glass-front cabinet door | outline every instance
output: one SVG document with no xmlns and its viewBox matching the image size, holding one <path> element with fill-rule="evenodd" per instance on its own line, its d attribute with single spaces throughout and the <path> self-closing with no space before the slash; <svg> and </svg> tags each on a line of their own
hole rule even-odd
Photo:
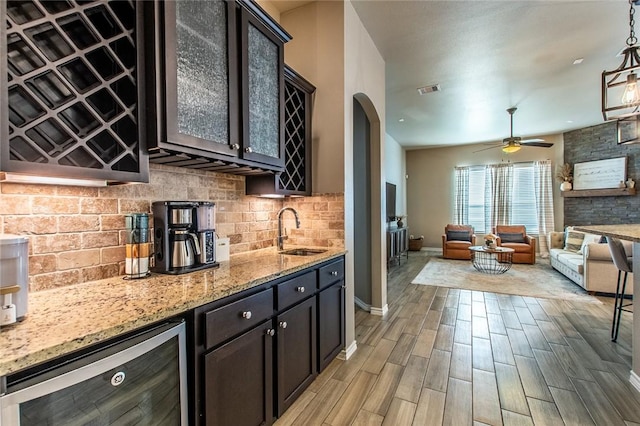
<svg viewBox="0 0 640 426">
<path fill-rule="evenodd" d="M 243 68 L 242 90 L 243 110 L 243 154 L 245 158 L 278 166 L 284 168 L 284 134 L 283 129 L 284 107 L 284 74 L 283 43 L 261 23 L 247 11 L 243 9 L 241 21 L 241 32 L 242 36 L 241 45 Z"/>
<path fill-rule="evenodd" d="M 236 11 L 234 2 L 215 0 L 180 0 L 161 3 L 164 13 L 164 42 L 166 47 L 164 54 L 164 96 L 166 115 L 165 142 L 181 146 L 187 152 L 191 152 L 190 148 L 238 157 L 240 147 L 238 135 L 237 84 L 237 62 L 235 33 Z"/>
</svg>

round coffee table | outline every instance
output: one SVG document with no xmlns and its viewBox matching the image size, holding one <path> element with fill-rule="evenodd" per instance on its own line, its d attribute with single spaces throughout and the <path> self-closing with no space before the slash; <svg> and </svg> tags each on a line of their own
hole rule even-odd
<svg viewBox="0 0 640 426">
<path fill-rule="evenodd" d="M 471 253 L 471 260 L 474 267 L 480 272 L 490 274 L 501 274 L 506 272 L 511 268 L 512 264 L 514 249 L 503 247 L 489 248 L 485 246 L 471 246 L 469 249 Z"/>
</svg>

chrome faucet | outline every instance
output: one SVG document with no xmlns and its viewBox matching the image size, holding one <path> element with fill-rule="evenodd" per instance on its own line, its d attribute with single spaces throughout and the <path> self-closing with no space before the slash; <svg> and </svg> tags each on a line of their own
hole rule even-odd
<svg viewBox="0 0 640 426">
<path fill-rule="evenodd" d="M 290 207 L 283 207 L 278 213 L 278 236 L 277 240 L 278 244 L 278 249 L 283 251 L 283 241 L 289 237 L 282 234 L 282 217 L 283 213 L 287 210 L 291 211 L 294 214 L 296 222 L 296 228 L 300 228 L 300 222 L 298 214 L 294 208 Z"/>
</svg>

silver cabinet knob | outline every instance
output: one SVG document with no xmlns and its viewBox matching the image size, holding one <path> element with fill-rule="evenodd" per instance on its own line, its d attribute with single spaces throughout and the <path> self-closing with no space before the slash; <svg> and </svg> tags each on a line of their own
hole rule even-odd
<svg viewBox="0 0 640 426">
<path fill-rule="evenodd" d="M 250 147 L 246 147 L 248 148 L 245 148 L 245 152 L 248 153 L 252 153 L 253 151 L 254 150 Z"/>
<path fill-rule="evenodd" d="M 240 149 L 240 145 L 237 143 L 235 143 L 230 146 L 230 148 L 233 150 L 238 150 Z"/>
<path fill-rule="evenodd" d="M 285 321 L 281 321 L 279 324 L 280 328 L 286 329 L 287 327 L 287 322 Z"/>
<path fill-rule="evenodd" d="M 246 311 L 242 312 L 242 317 L 248 320 L 249 319 L 253 316 L 252 315 L 251 311 Z"/>
<path fill-rule="evenodd" d="M 332 271 L 329 273 L 333 276 L 338 276 L 338 271 Z"/>
<path fill-rule="evenodd" d="M 296 291 L 302 293 L 306 292 L 305 291 L 305 287 L 304 286 L 300 286 L 296 288 Z"/>
<path fill-rule="evenodd" d="M 273 337 L 275 334 L 275 330 L 273 329 L 268 329 L 266 332 L 267 335 Z"/>
</svg>

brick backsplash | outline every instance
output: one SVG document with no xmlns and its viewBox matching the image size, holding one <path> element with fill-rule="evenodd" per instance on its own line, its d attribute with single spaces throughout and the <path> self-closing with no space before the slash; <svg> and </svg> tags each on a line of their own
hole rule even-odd
<svg viewBox="0 0 640 426">
<path fill-rule="evenodd" d="M 292 213 L 284 212 L 284 226 L 289 236 L 285 244 L 309 245 L 344 248 L 344 203 L 342 194 L 326 194 L 303 198 L 269 199 L 244 195 L 245 177 L 220 173 L 208 172 L 151 164 L 150 183 L 119 185 L 99 188 L 0 183 L 0 233 L 29 235 L 29 254 L 30 292 L 117 276 L 124 274 L 124 216 L 129 213 L 150 213 L 151 202 L 162 200 L 200 200 L 215 201 L 217 208 L 217 232 L 220 237 L 230 237 L 232 254 L 273 246 L 277 236 L 277 213 L 284 205 L 293 207 L 300 213 L 301 229 L 296 229 Z"/>
<path fill-rule="evenodd" d="M 640 144 L 618 145 L 616 141 L 617 130 L 615 121 L 564 133 L 564 161 L 573 165 L 580 162 L 600 160 L 627 156 L 627 175 L 640 184 Z M 615 224 L 636 223 L 640 222 L 640 211 L 638 207 L 638 195 L 634 196 L 604 197 L 586 197 L 564 198 L 564 225 Z"/>
</svg>

